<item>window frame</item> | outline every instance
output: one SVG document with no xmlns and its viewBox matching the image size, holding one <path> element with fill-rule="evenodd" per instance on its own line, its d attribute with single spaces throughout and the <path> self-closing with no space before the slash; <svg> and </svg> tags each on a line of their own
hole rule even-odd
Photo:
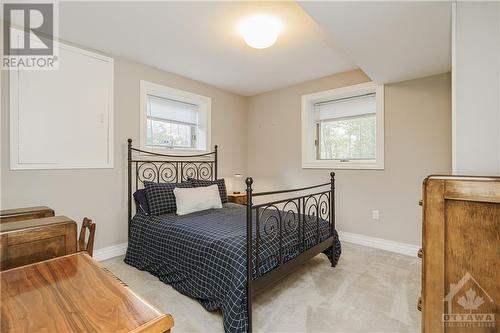
<svg viewBox="0 0 500 333">
<path fill-rule="evenodd" d="M 141 79 L 140 84 L 140 146 L 142 150 L 151 151 L 165 154 L 174 153 L 180 155 L 185 155 L 211 152 L 211 98 L 190 92 L 177 89 L 142 80 Z M 197 147 L 193 148 L 179 147 L 173 147 L 151 146 L 147 144 L 148 95 L 152 95 L 158 97 L 197 105 L 199 110 L 199 120 L 196 129 L 196 141 Z M 204 143 L 203 147 L 200 145 Z"/>
<path fill-rule="evenodd" d="M 305 95 L 301 96 L 301 127 L 302 169 L 375 169 L 384 170 L 384 86 L 370 82 L 359 84 Z M 315 140 L 319 140 L 317 128 L 314 113 L 314 104 L 334 99 L 354 97 L 369 93 L 375 93 L 376 97 L 376 159 L 359 159 L 346 161 L 319 159 L 317 146 L 315 144 Z"/>
</svg>

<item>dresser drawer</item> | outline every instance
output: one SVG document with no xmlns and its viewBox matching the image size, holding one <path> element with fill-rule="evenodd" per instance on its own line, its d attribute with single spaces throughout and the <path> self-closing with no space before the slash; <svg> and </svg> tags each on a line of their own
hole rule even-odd
<svg viewBox="0 0 500 333">
<path fill-rule="evenodd" d="M 61 256 L 74 253 L 76 252 L 76 222 L 64 216 L 57 216 L 45 218 L 6 223 L 0 225 L 0 270 L 5 270 Z"/>
</svg>

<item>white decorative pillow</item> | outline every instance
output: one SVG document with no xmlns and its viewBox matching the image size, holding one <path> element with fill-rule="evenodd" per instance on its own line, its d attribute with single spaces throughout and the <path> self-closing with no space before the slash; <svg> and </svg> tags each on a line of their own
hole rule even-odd
<svg viewBox="0 0 500 333">
<path fill-rule="evenodd" d="M 213 185 L 205 187 L 191 188 L 182 188 L 176 187 L 173 191 L 176 201 L 177 211 L 177 215 L 184 215 L 195 212 L 215 208 L 222 208 L 222 205 L 218 185 Z"/>
</svg>

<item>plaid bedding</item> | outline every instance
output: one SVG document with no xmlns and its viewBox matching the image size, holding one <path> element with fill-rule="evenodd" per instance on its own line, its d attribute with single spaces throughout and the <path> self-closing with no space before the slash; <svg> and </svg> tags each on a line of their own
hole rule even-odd
<svg viewBox="0 0 500 333">
<path fill-rule="evenodd" d="M 234 333 L 247 332 L 246 300 L 246 210 L 245 206 L 228 203 L 221 209 L 215 209 L 179 216 L 168 214 L 157 216 L 148 216 L 140 212 L 133 217 L 125 262 L 141 270 L 145 270 L 156 276 L 162 281 L 171 285 L 180 292 L 198 300 L 209 311 L 221 309 L 223 317 L 224 331 Z M 261 231 L 262 241 L 260 245 L 260 275 L 277 266 L 279 249 L 278 237 L 266 236 Z M 297 247 L 298 239 L 297 232 L 288 232 L 284 237 L 284 261 L 288 260 L 299 254 L 301 250 Z M 306 222 L 304 238 L 307 249 L 317 243 L 317 222 Z M 341 250 L 337 234 L 335 230 L 335 246 L 325 251 L 334 265 L 338 262 Z M 320 220 L 320 241 L 329 237 L 330 229 L 328 222 Z M 254 277 L 256 273 L 254 252 Z"/>
</svg>

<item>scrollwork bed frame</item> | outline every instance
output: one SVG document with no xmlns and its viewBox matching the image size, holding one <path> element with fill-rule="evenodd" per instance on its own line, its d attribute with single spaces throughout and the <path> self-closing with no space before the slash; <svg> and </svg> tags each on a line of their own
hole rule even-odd
<svg viewBox="0 0 500 333">
<path fill-rule="evenodd" d="M 132 139 L 128 138 L 128 151 L 127 155 L 128 163 L 128 230 L 130 234 L 130 225 L 132 218 L 133 189 L 137 190 L 145 181 L 149 181 L 161 183 L 176 183 L 186 181 L 190 178 L 205 180 L 213 180 L 217 179 L 217 144 L 214 151 L 209 153 L 192 155 L 170 155 L 157 153 L 134 148 L 132 145 Z M 168 160 L 164 158 L 171 158 L 174 160 Z"/>
<path fill-rule="evenodd" d="M 247 197 L 246 210 L 247 296 L 248 333 L 252 331 L 252 297 L 264 290 L 292 272 L 311 258 L 335 245 L 334 233 L 335 227 L 335 172 L 330 172 L 330 182 L 302 188 L 286 190 L 253 193 L 253 180 L 250 176 L 245 180 Z M 132 218 L 133 189 L 138 190 L 144 181 L 169 182 L 178 182 L 185 181 L 189 178 L 208 180 L 217 180 L 217 171 L 218 151 L 216 145 L 214 151 L 205 154 L 187 155 L 169 155 L 141 150 L 132 147 L 132 139 L 128 139 L 128 227 L 130 233 L 130 225 Z M 261 266 L 259 252 L 262 242 L 266 241 L 266 236 L 273 241 L 279 241 L 279 251 L 276 256 L 277 267 L 268 272 L 261 274 Z M 285 257 L 283 245 L 283 233 L 296 232 L 300 254 L 289 260 Z M 316 242 L 312 247 L 306 248 L 305 243 L 305 223 L 316 222 Z M 254 198 L 274 196 L 311 190 L 316 190 L 312 193 L 285 198 L 262 203 L 254 204 Z M 320 242 L 320 219 L 328 221 L 330 228 L 329 237 Z M 255 270 L 253 270 L 253 258 L 255 254 Z M 255 231 L 252 229 L 255 221 Z"/>
</svg>

